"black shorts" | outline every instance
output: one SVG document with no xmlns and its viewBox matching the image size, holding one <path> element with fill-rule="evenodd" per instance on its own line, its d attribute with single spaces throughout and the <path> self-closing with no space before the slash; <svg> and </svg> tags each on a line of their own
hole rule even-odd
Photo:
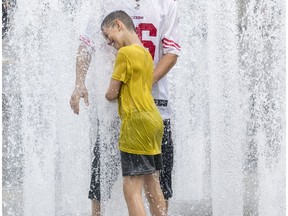
<svg viewBox="0 0 288 216">
<path fill-rule="evenodd" d="M 111 190 L 117 178 L 120 171 L 120 155 L 110 154 L 112 150 L 113 151 L 117 151 L 119 154 L 118 149 L 106 149 L 106 153 L 102 151 L 104 150 L 99 147 L 105 145 L 111 148 L 117 148 L 118 144 L 118 136 L 120 120 L 117 117 L 111 124 L 109 131 L 114 134 L 111 138 L 110 143 L 104 143 L 102 136 L 102 140 L 99 130 L 99 122 L 97 119 L 97 138 L 93 150 L 94 158 L 92 164 L 91 173 L 90 190 L 89 188 L 88 198 L 92 200 L 99 200 L 97 201 L 109 199 L 111 195 Z M 100 171 L 104 169 L 104 173 Z"/>
<path fill-rule="evenodd" d="M 172 186 L 172 174 L 174 155 L 174 150 L 171 130 L 170 119 L 167 119 L 163 121 L 164 125 L 164 133 L 162 141 L 162 147 L 161 145 L 162 151 L 163 168 L 164 169 L 160 170 L 160 185 L 165 199 L 167 200 L 172 197 L 173 193 Z"/>
<path fill-rule="evenodd" d="M 162 159 L 161 154 L 155 155 L 146 155 L 132 154 L 121 151 L 121 160 L 122 172 L 122 176 L 134 176 L 151 174 L 162 169 Z"/>
</svg>

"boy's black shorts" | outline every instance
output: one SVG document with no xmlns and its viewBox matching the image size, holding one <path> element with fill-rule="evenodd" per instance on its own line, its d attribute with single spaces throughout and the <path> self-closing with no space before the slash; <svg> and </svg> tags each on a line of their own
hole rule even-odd
<svg viewBox="0 0 288 216">
<path fill-rule="evenodd" d="M 167 119 L 163 121 L 164 125 L 164 133 L 162 141 L 162 162 L 163 168 L 160 172 L 160 185 L 163 192 L 164 198 L 167 200 L 172 197 L 173 193 L 172 188 L 172 179 L 173 157 L 173 146 L 170 121 L 171 120 Z M 97 135 L 97 140 L 95 144 L 94 151 L 94 155 L 95 157 L 92 163 L 92 170 L 90 188 L 88 197 L 91 199 L 95 199 L 99 201 L 101 200 L 100 187 L 100 147 L 99 149 L 100 139 Z M 107 189 L 108 197 L 111 195 L 111 189 L 117 179 L 119 171 L 119 165 L 120 160 L 111 158 L 112 164 L 113 167 L 111 171 L 112 173 L 111 177 L 107 179 L 101 179 L 105 181 L 106 185 L 105 189 Z"/>
<path fill-rule="evenodd" d="M 122 176 L 134 176 L 151 174 L 162 169 L 162 159 L 161 154 L 155 155 L 146 155 L 132 154 L 124 152 L 121 151 L 121 158 Z"/>
</svg>

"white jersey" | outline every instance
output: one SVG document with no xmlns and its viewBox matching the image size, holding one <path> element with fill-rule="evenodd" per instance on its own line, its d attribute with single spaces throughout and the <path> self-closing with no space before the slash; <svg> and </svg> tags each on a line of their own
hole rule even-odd
<svg viewBox="0 0 288 216">
<path fill-rule="evenodd" d="M 177 14 L 177 4 L 175 0 L 139 0 L 137 3 L 136 0 L 119 0 L 115 1 L 107 2 L 104 7 L 102 16 L 103 18 L 111 12 L 117 10 L 122 10 L 129 14 L 133 20 L 138 35 L 143 44 L 150 52 L 153 58 L 155 67 L 156 66 L 163 54 L 171 53 L 174 54 L 179 55 L 181 48 L 178 44 L 179 40 L 179 34 L 178 30 L 179 18 Z M 172 115 L 170 105 L 168 102 L 168 82 L 167 77 L 164 77 L 153 86 L 153 91 L 152 93 L 156 104 L 161 114 L 163 119 L 168 119 Z M 95 50 L 94 45 L 97 42 L 92 39 L 97 38 L 95 34 L 101 34 L 100 28 L 100 24 L 92 17 L 89 22 L 85 34 L 80 36 L 80 40 L 82 41 Z"/>
</svg>

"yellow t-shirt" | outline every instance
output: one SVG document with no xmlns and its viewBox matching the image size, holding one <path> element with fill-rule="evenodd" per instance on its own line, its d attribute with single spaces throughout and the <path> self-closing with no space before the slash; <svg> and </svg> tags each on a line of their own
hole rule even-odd
<svg viewBox="0 0 288 216">
<path fill-rule="evenodd" d="M 122 81 L 120 92 L 118 98 L 118 107 L 119 115 L 122 121 L 121 126 L 119 142 L 119 149 L 124 152 L 135 154 L 150 155 L 161 154 L 161 144 L 163 132 L 163 122 L 159 111 L 156 106 L 152 95 L 153 73 L 154 67 L 152 58 L 149 52 L 143 47 L 136 45 L 124 46 L 118 50 L 113 73 L 112 78 L 116 80 Z"/>
</svg>

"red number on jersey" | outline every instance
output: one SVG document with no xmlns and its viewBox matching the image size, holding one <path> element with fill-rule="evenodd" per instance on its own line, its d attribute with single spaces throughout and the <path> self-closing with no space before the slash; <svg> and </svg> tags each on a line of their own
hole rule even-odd
<svg viewBox="0 0 288 216">
<path fill-rule="evenodd" d="M 149 51 L 153 59 L 154 59 L 155 51 L 156 47 L 153 43 L 152 41 L 147 40 L 143 40 L 142 37 L 142 32 L 145 31 L 149 31 L 149 36 L 154 36 L 154 38 L 157 34 L 157 30 L 153 24 L 151 23 L 140 23 L 136 28 L 136 32 L 138 35 L 138 36 L 143 44 L 144 47 L 148 48 Z"/>
</svg>

